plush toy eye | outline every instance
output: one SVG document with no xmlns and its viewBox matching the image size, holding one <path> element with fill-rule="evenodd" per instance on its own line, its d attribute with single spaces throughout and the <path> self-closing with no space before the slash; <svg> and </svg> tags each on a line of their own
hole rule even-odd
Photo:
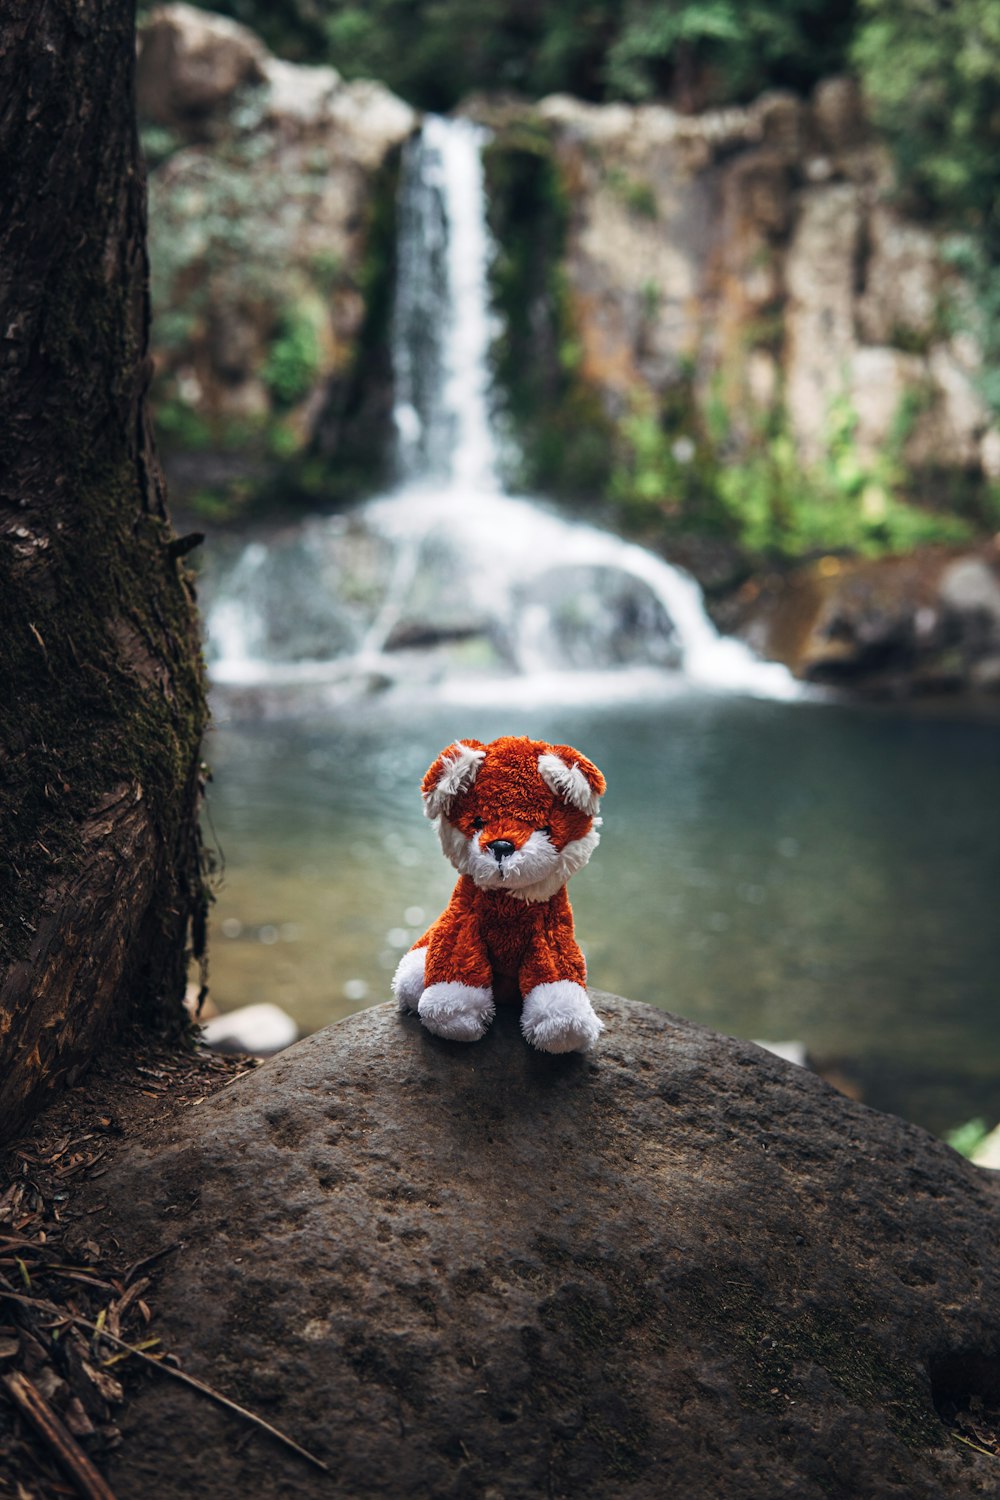
<svg viewBox="0 0 1000 1500">
<path fill-rule="evenodd" d="M 485 826 L 484 820 L 480 817 L 473 818 L 472 827 L 476 832 L 482 830 Z"/>
</svg>

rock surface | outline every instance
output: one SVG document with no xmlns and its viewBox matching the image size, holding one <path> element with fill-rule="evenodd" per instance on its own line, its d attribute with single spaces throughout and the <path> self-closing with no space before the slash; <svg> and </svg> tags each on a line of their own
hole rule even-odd
<svg viewBox="0 0 1000 1500">
<path fill-rule="evenodd" d="M 529 107 L 498 100 L 473 100 L 469 110 L 494 127 L 499 147 L 552 153 L 569 209 L 562 261 L 555 271 L 566 285 L 576 340 L 577 369 L 613 421 L 650 398 L 670 413 L 675 429 L 687 400 L 691 434 L 726 417 L 730 457 L 769 428 L 787 428 L 804 462 L 818 462 L 831 443 L 834 421 L 851 409 L 859 459 L 869 465 L 886 449 L 919 469 L 996 477 L 1000 434 L 976 388 L 978 354 L 962 325 L 966 299 L 943 251 L 943 236 L 908 220 L 898 207 L 890 156 L 871 131 L 855 83 L 841 77 L 819 84 L 810 100 L 773 92 L 749 105 L 684 116 L 662 105 L 595 105 L 558 95 Z"/>
<path fill-rule="evenodd" d="M 917 1128 L 843 1099 L 816 1077 L 763 1052 L 641 1005 L 594 993 L 608 1030 L 594 1056 L 554 1058 L 529 1051 L 508 1008 L 478 1046 L 443 1043 L 384 1005 L 311 1037 L 184 1116 L 154 1149 L 133 1148 L 99 1183 L 101 1200 L 121 1204 L 118 1234 L 137 1257 L 181 1243 L 162 1263 L 157 1330 L 189 1370 L 256 1410 L 329 1462 L 324 1476 L 199 1397 L 158 1376 L 135 1395 L 109 1479 L 120 1500 L 291 1496 L 600 1497 L 852 1497 L 934 1500 L 995 1494 L 996 1460 L 955 1442 L 935 1407 L 995 1392 L 1000 1378 L 1000 1199 L 996 1181 Z"/>
<path fill-rule="evenodd" d="M 897 698 L 960 691 L 995 693 L 1000 690 L 1000 546 L 995 542 L 972 551 L 930 547 L 914 554 L 874 560 L 826 557 L 783 576 L 750 580 L 729 620 L 759 653 L 784 662 L 800 677 L 816 682 L 848 685 L 872 695 Z"/>
</svg>

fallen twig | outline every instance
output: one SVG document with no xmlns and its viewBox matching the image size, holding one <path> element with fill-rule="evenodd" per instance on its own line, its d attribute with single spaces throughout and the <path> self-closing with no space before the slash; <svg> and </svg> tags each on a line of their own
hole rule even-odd
<svg viewBox="0 0 1000 1500">
<path fill-rule="evenodd" d="M 29 1296 L 0 1288 L 0 1296 L 48 1312 L 84 1328 L 101 1338 L 106 1339 L 147 1364 L 196 1390 L 260 1428 L 324 1473 L 330 1472 L 328 1465 L 263 1418 L 235 1402 L 196 1377 L 145 1353 L 140 1349 L 80 1315 L 61 1308 L 43 1298 Z"/>
<path fill-rule="evenodd" d="M 124 1284 L 126 1288 L 138 1272 L 145 1269 L 174 1251 L 183 1247 L 183 1241 L 178 1240 L 143 1258 L 131 1264 L 126 1270 L 123 1277 Z"/>
<path fill-rule="evenodd" d="M 953 1430 L 950 1434 L 954 1440 L 958 1441 L 968 1446 L 978 1453 L 994 1458 L 1000 1457 L 997 1453 L 976 1443 Z"/>
<path fill-rule="evenodd" d="M 112 1490 L 31 1381 L 22 1373 L 16 1371 L 0 1378 L 10 1397 L 42 1437 L 60 1466 L 87 1500 L 116 1500 Z"/>
</svg>

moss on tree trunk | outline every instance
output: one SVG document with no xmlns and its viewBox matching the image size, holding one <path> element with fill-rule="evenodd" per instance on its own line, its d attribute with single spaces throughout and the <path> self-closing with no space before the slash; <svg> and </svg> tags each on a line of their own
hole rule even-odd
<svg viewBox="0 0 1000 1500">
<path fill-rule="evenodd" d="M 180 1028 L 187 957 L 203 948 L 204 896 L 197 820 L 205 704 L 193 593 L 171 530 L 147 414 L 149 304 L 144 181 L 134 120 L 134 16 L 129 0 L 9 0 L 0 34 L 0 427 L 0 756 L 0 1135 L 8 1133 L 68 1077 L 81 1070 L 110 1028 L 130 1019 Z"/>
</svg>

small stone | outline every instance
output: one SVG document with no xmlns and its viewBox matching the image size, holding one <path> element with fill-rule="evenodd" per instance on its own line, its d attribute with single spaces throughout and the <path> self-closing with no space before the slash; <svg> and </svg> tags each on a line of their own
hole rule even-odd
<svg viewBox="0 0 1000 1500">
<path fill-rule="evenodd" d="M 222 1052 L 244 1052 L 259 1056 L 269 1056 L 284 1050 L 300 1038 L 299 1026 L 279 1007 L 270 1003 L 259 1003 L 221 1014 L 207 1021 L 202 1028 L 203 1039 L 210 1048 Z"/>
<path fill-rule="evenodd" d="M 962 557 L 943 569 L 938 591 L 945 604 L 960 614 L 980 613 L 992 619 L 1000 635 L 1000 576 L 996 568 L 980 557 Z"/>
<path fill-rule="evenodd" d="M 756 1039 L 755 1044 L 775 1056 L 801 1067 L 809 1067 L 809 1059 L 806 1045 L 798 1041 L 776 1041 Z"/>
<path fill-rule="evenodd" d="M 972 1160 L 978 1166 L 992 1170 L 1000 1171 L 1000 1126 L 996 1126 L 979 1144 L 972 1153 Z"/>
</svg>

